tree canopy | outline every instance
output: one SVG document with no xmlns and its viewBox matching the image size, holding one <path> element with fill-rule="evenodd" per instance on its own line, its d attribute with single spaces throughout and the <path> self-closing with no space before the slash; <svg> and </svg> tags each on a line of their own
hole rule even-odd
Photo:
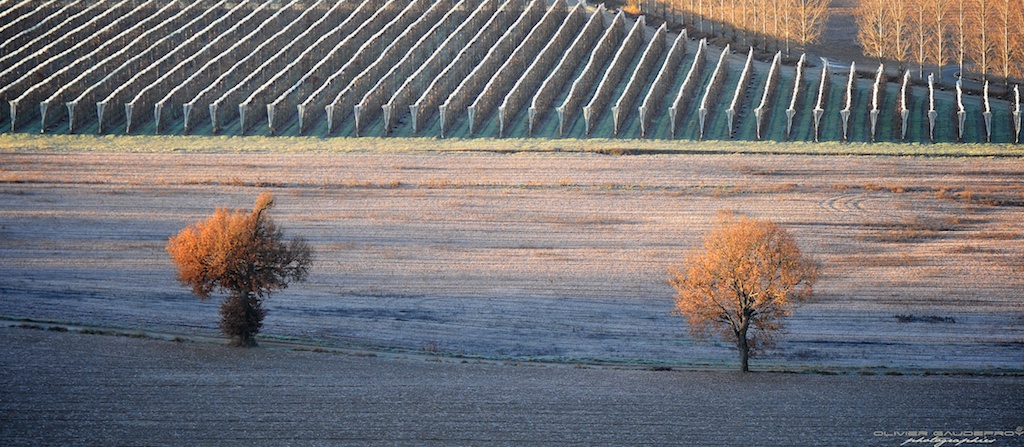
<svg viewBox="0 0 1024 447">
<path fill-rule="evenodd" d="M 782 325 L 782 319 L 790 314 L 792 304 L 812 296 L 819 269 L 815 260 L 802 254 L 793 236 L 774 222 L 744 217 L 737 218 L 730 216 L 725 218 L 705 237 L 702 248 L 689 251 L 681 267 L 671 267 L 669 282 L 677 290 L 675 305 L 677 312 L 687 318 L 691 332 L 700 338 L 717 331 L 721 333 L 724 339 L 735 342 L 739 351 L 742 371 L 749 371 L 748 357 L 774 344 L 775 335 Z"/>
<path fill-rule="evenodd" d="M 268 212 L 274 205 L 274 197 L 267 192 L 257 198 L 253 211 L 233 210 L 219 206 L 212 216 L 185 228 L 170 239 L 166 248 L 178 270 L 178 279 L 183 285 L 190 286 L 194 294 L 202 300 L 208 299 L 214 291 L 229 293 L 221 307 L 221 328 L 241 345 L 253 345 L 253 337 L 260 329 L 265 312 L 261 303 L 272 291 L 286 288 L 290 281 L 304 281 L 312 261 L 312 248 L 300 237 L 285 242 L 283 232 L 270 218 Z"/>
</svg>

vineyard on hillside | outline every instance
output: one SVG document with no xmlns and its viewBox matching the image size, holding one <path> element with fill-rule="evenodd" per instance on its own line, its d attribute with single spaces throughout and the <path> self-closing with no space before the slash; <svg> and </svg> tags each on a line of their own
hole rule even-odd
<svg viewBox="0 0 1024 447">
<path fill-rule="evenodd" d="M 721 48 L 689 36 L 695 30 L 674 29 L 600 6 L 541 0 L 0 0 L 0 95 L 9 107 L 0 107 L 3 130 L 15 132 L 129 134 L 373 136 L 556 138 L 620 138 L 805 141 L 956 141 L 1010 143 L 1019 141 L 1021 120 L 1019 90 L 1015 87 L 998 99 L 986 89 L 934 84 L 890 71 L 858 72 L 853 65 L 812 58 L 784 58 L 736 46 Z"/>
</svg>

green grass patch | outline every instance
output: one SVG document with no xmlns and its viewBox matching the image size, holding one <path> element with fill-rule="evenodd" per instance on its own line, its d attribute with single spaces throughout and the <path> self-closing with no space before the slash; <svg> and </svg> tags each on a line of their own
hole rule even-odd
<svg viewBox="0 0 1024 447">
<path fill-rule="evenodd" d="M 463 139 L 370 137 L 348 138 L 239 136 L 116 136 L 1 134 L 0 139 L 0 152 L 13 153 L 54 152 L 177 153 L 381 153 L 471 152 L 519 153 L 590 153 L 632 155 L 649 154 L 732 153 L 834 155 L 944 156 L 965 157 L 1024 157 L 1024 146 L 1010 144 L 944 143 L 931 144 L 871 143 L 743 141 L 706 141 L 626 139 L 550 139 L 544 138 L 522 139 L 503 139 L 483 138 Z"/>
</svg>

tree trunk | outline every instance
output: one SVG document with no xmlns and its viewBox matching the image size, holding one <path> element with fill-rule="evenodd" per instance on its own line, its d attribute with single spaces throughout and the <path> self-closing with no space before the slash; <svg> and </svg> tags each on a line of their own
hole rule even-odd
<svg viewBox="0 0 1024 447">
<path fill-rule="evenodd" d="M 221 326 L 225 333 L 232 338 L 232 345 L 242 347 L 252 347 L 256 346 L 255 336 L 259 331 L 262 325 L 262 321 L 266 313 L 257 297 L 249 293 L 237 293 L 226 297 L 220 308 L 221 320 Z"/>
<path fill-rule="evenodd" d="M 232 343 L 232 346 L 247 348 L 256 347 L 257 345 L 254 338 L 253 334 L 241 334 L 235 338 Z"/>
<path fill-rule="evenodd" d="M 239 346 L 244 347 L 256 347 L 255 335 L 261 326 L 264 313 L 256 298 L 248 292 L 243 300 L 243 306 L 245 318 L 245 325 L 243 331 L 239 335 Z"/>
<path fill-rule="evenodd" d="M 741 372 L 745 373 L 749 372 L 749 346 L 745 327 L 736 333 L 736 342 L 740 357 Z"/>
<path fill-rule="evenodd" d="M 255 300 L 250 294 L 246 294 L 242 300 L 242 310 L 244 317 L 244 324 L 240 329 L 240 333 L 237 334 L 237 342 L 239 347 L 253 347 L 256 345 L 254 337 L 255 333 L 252 329 L 252 319 L 256 313 L 253 305 Z"/>
</svg>

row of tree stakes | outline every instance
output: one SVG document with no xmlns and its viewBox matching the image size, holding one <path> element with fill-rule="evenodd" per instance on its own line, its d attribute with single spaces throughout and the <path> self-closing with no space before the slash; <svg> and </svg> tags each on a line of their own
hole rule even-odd
<svg viewBox="0 0 1024 447">
<path fill-rule="evenodd" d="M 557 119 L 558 136 L 589 136 L 608 119 L 617 138 L 635 117 L 640 138 L 654 138 L 656 122 L 667 114 L 670 139 L 679 138 L 696 124 L 696 139 L 706 139 L 716 107 L 724 106 L 729 138 L 737 134 L 754 77 L 754 48 L 750 49 L 737 79 L 733 72 L 728 44 L 715 59 L 704 39 L 699 41 L 688 71 L 682 72 L 689 39 L 685 29 L 673 37 L 664 24 L 650 35 L 643 15 L 627 30 L 625 13 L 610 14 L 603 5 L 589 12 L 582 2 L 571 7 L 561 0 L 549 5 L 543 0 L 399 0 L 293 0 L 284 6 L 272 0 L 213 1 L 180 3 L 155 0 L 124 0 L 62 6 L 0 0 L 1 25 L 0 94 L 8 103 L 10 130 L 17 131 L 37 117 L 40 133 L 65 125 L 68 132 L 79 131 L 92 121 L 98 133 L 110 132 L 121 122 L 125 133 L 167 130 L 175 120 L 181 133 L 193 132 L 207 119 L 209 134 L 230 128 L 242 135 L 264 121 L 269 134 L 283 133 L 291 125 L 301 135 L 326 122 L 326 136 L 346 128 L 354 137 L 367 133 L 376 122 L 385 136 L 405 125 L 418 135 L 435 129 L 444 138 L 459 130 L 472 137 L 494 132 L 501 137 L 516 135 L 511 129 L 525 120 L 525 135 L 534 136 L 545 119 Z M 788 106 L 772 106 L 784 76 L 781 51 L 773 57 L 759 102 L 753 110 L 755 138 L 767 138 L 773 114 L 785 114 L 785 139 L 792 139 L 807 76 L 807 56 L 797 61 Z M 963 142 L 970 131 L 991 142 L 998 123 L 985 81 L 980 108 L 984 129 L 972 129 L 962 83 L 955 85 L 955 139 Z M 830 62 L 823 58 L 813 112 L 813 140 L 822 139 L 833 76 Z M 910 71 L 901 76 L 896 104 L 900 141 L 907 141 L 913 114 Z M 871 141 L 877 140 L 887 73 L 880 63 L 872 85 L 868 111 Z M 851 64 L 840 111 L 843 141 L 852 139 L 857 67 Z M 928 76 L 928 140 L 935 141 L 940 123 L 933 76 Z M 1012 142 L 1020 143 L 1021 117 L 1019 86 L 1013 86 L 1009 109 Z M 732 95 L 721 95 L 728 78 L 737 80 Z M 145 109 L 153 110 L 153 120 L 143 118 Z M 582 117 L 582 132 L 573 124 Z M 714 61 L 710 77 L 703 72 Z M 122 122 L 113 110 L 124 110 Z"/>
</svg>

